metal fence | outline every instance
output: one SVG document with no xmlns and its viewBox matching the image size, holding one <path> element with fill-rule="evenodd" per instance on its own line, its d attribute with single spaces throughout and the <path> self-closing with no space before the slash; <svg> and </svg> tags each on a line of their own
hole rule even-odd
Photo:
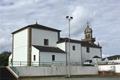
<svg viewBox="0 0 120 80">
<path fill-rule="evenodd" d="M 53 62 L 31 62 L 31 66 L 38 66 L 45 67 L 54 66 L 52 65 L 57 66 L 64 66 L 68 65 L 68 62 L 66 65 L 66 62 L 55 61 Z M 9 62 L 9 66 L 27 66 L 27 62 L 25 61 L 15 61 L 12 63 L 13 62 Z M 78 66 L 82 64 L 79 62 L 70 62 L 69 64 L 75 66 L 73 65 Z"/>
</svg>

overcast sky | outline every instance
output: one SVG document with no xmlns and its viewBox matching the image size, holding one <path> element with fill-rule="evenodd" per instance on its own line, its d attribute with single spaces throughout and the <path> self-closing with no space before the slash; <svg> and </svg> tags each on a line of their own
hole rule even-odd
<svg viewBox="0 0 120 80">
<path fill-rule="evenodd" d="M 119 36 L 120 30 L 120 0 L 0 0 L 0 51 L 9 50 L 11 50 L 11 32 L 30 24 L 34 24 L 37 21 L 39 24 L 54 28 L 62 30 L 61 35 L 62 36 L 64 37 L 67 36 L 68 28 L 68 22 L 65 17 L 67 15 L 73 16 L 74 18 L 71 22 L 71 37 L 76 39 L 80 39 L 83 38 L 83 32 L 85 28 L 86 22 L 89 21 L 91 26 L 93 29 L 93 34 L 97 41 L 95 42 L 98 43 L 98 41 L 103 48 L 103 55 L 106 56 L 111 55 L 120 54 L 120 34 Z"/>
</svg>

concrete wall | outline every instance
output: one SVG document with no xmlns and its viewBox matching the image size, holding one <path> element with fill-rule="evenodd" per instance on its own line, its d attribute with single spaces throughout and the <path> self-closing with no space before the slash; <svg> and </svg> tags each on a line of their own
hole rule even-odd
<svg viewBox="0 0 120 80">
<path fill-rule="evenodd" d="M 120 78 L 116 77 L 90 77 L 92 76 L 87 77 L 83 77 L 79 76 L 80 77 L 73 77 L 69 78 L 63 77 L 31 77 L 19 79 L 22 80 L 118 80 Z"/>
<path fill-rule="evenodd" d="M 47 30 L 44 30 L 40 29 L 42 30 L 38 29 L 34 29 L 33 27 L 32 32 L 32 45 L 35 45 L 44 46 L 44 39 L 48 39 L 49 41 L 49 46 L 53 46 L 53 47 L 57 46 L 56 43 L 58 40 L 58 32 L 51 31 Z"/>
<path fill-rule="evenodd" d="M 97 67 L 89 66 L 71 66 L 71 74 L 74 75 L 97 75 L 98 73 L 98 68 Z"/>
<path fill-rule="evenodd" d="M 115 71 L 116 73 L 120 73 L 120 63 L 119 65 L 115 65 Z"/>
<path fill-rule="evenodd" d="M 13 35 L 14 39 L 13 48 L 13 61 L 14 61 L 13 65 L 16 65 L 20 63 L 16 62 L 16 61 L 20 61 L 27 62 L 27 47 L 28 43 L 27 45 L 28 37 L 28 29 L 24 29 L 26 30 L 23 30 Z M 26 65 L 26 64 L 25 63 L 25 65 Z"/>
<path fill-rule="evenodd" d="M 15 69 L 19 72 L 19 76 L 57 76 L 60 75 L 58 76 L 65 75 L 66 75 L 66 67 L 64 66 L 53 66 L 49 67 L 15 67 Z M 70 70 L 71 73 L 69 74 L 74 75 L 97 75 L 98 73 L 98 71 L 96 67 L 87 67 L 75 66 L 71 66 L 70 68 L 71 72 Z"/>
<path fill-rule="evenodd" d="M 117 65 L 99 65 L 98 68 L 99 71 L 114 71 L 116 73 L 120 73 L 120 64 L 115 64 Z"/>
<path fill-rule="evenodd" d="M 98 68 L 99 71 L 114 71 L 115 67 L 114 69 L 114 65 L 99 65 Z"/>
</svg>

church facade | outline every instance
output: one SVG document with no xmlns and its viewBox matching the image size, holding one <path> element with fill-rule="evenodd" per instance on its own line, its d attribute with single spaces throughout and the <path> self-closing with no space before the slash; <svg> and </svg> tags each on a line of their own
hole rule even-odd
<svg viewBox="0 0 120 80">
<path fill-rule="evenodd" d="M 43 64 L 51 64 L 58 63 L 65 64 L 69 61 L 71 65 L 82 65 L 86 63 L 95 63 L 96 59 L 98 59 L 97 60 L 102 58 L 102 48 L 99 44 L 95 44 L 95 38 L 93 38 L 92 32 L 93 32 L 91 28 L 90 28 L 88 24 L 84 32 L 85 36 L 85 38 L 81 40 L 78 40 L 66 38 L 61 38 L 60 35 L 60 30 L 44 26 L 36 23 L 36 24 L 29 25 L 18 30 L 13 32 L 12 35 L 12 53 L 9 59 L 10 63 L 10 65 L 17 66 L 39 66 Z"/>
</svg>

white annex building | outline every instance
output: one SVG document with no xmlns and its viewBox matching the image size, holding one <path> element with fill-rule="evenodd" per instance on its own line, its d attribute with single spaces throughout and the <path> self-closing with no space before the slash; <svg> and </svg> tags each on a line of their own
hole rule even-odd
<svg viewBox="0 0 120 80">
<path fill-rule="evenodd" d="M 60 32 L 62 31 L 52 28 L 48 27 L 41 25 L 40 25 L 36 23 L 36 24 L 29 25 L 18 30 L 12 33 L 12 54 L 9 59 L 10 63 L 11 61 L 10 65 L 17 66 L 21 65 L 26 66 L 38 66 L 46 64 L 50 64 L 59 63 L 66 64 L 66 63 L 68 59 L 68 55 L 66 54 L 69 54 L 70 63 L 74 65 L 74 64 L 78 65 L 82 65 L 86 63 L 95 63 L 95 61 L 101 59 L 102 57 L 102 47 L 99 45 L 95 44 L 95 38 L 93 38 L 92 32 L 93 32 L 91 28 L 87 25 L 85 30 L 84 32 L 85 38 L 81 40 L 77 40 L 66 38 L 61 38 L 60 36 Z M 70 45 L 69 47 L 69 43 L 70 41 Z"/>
</svg>

